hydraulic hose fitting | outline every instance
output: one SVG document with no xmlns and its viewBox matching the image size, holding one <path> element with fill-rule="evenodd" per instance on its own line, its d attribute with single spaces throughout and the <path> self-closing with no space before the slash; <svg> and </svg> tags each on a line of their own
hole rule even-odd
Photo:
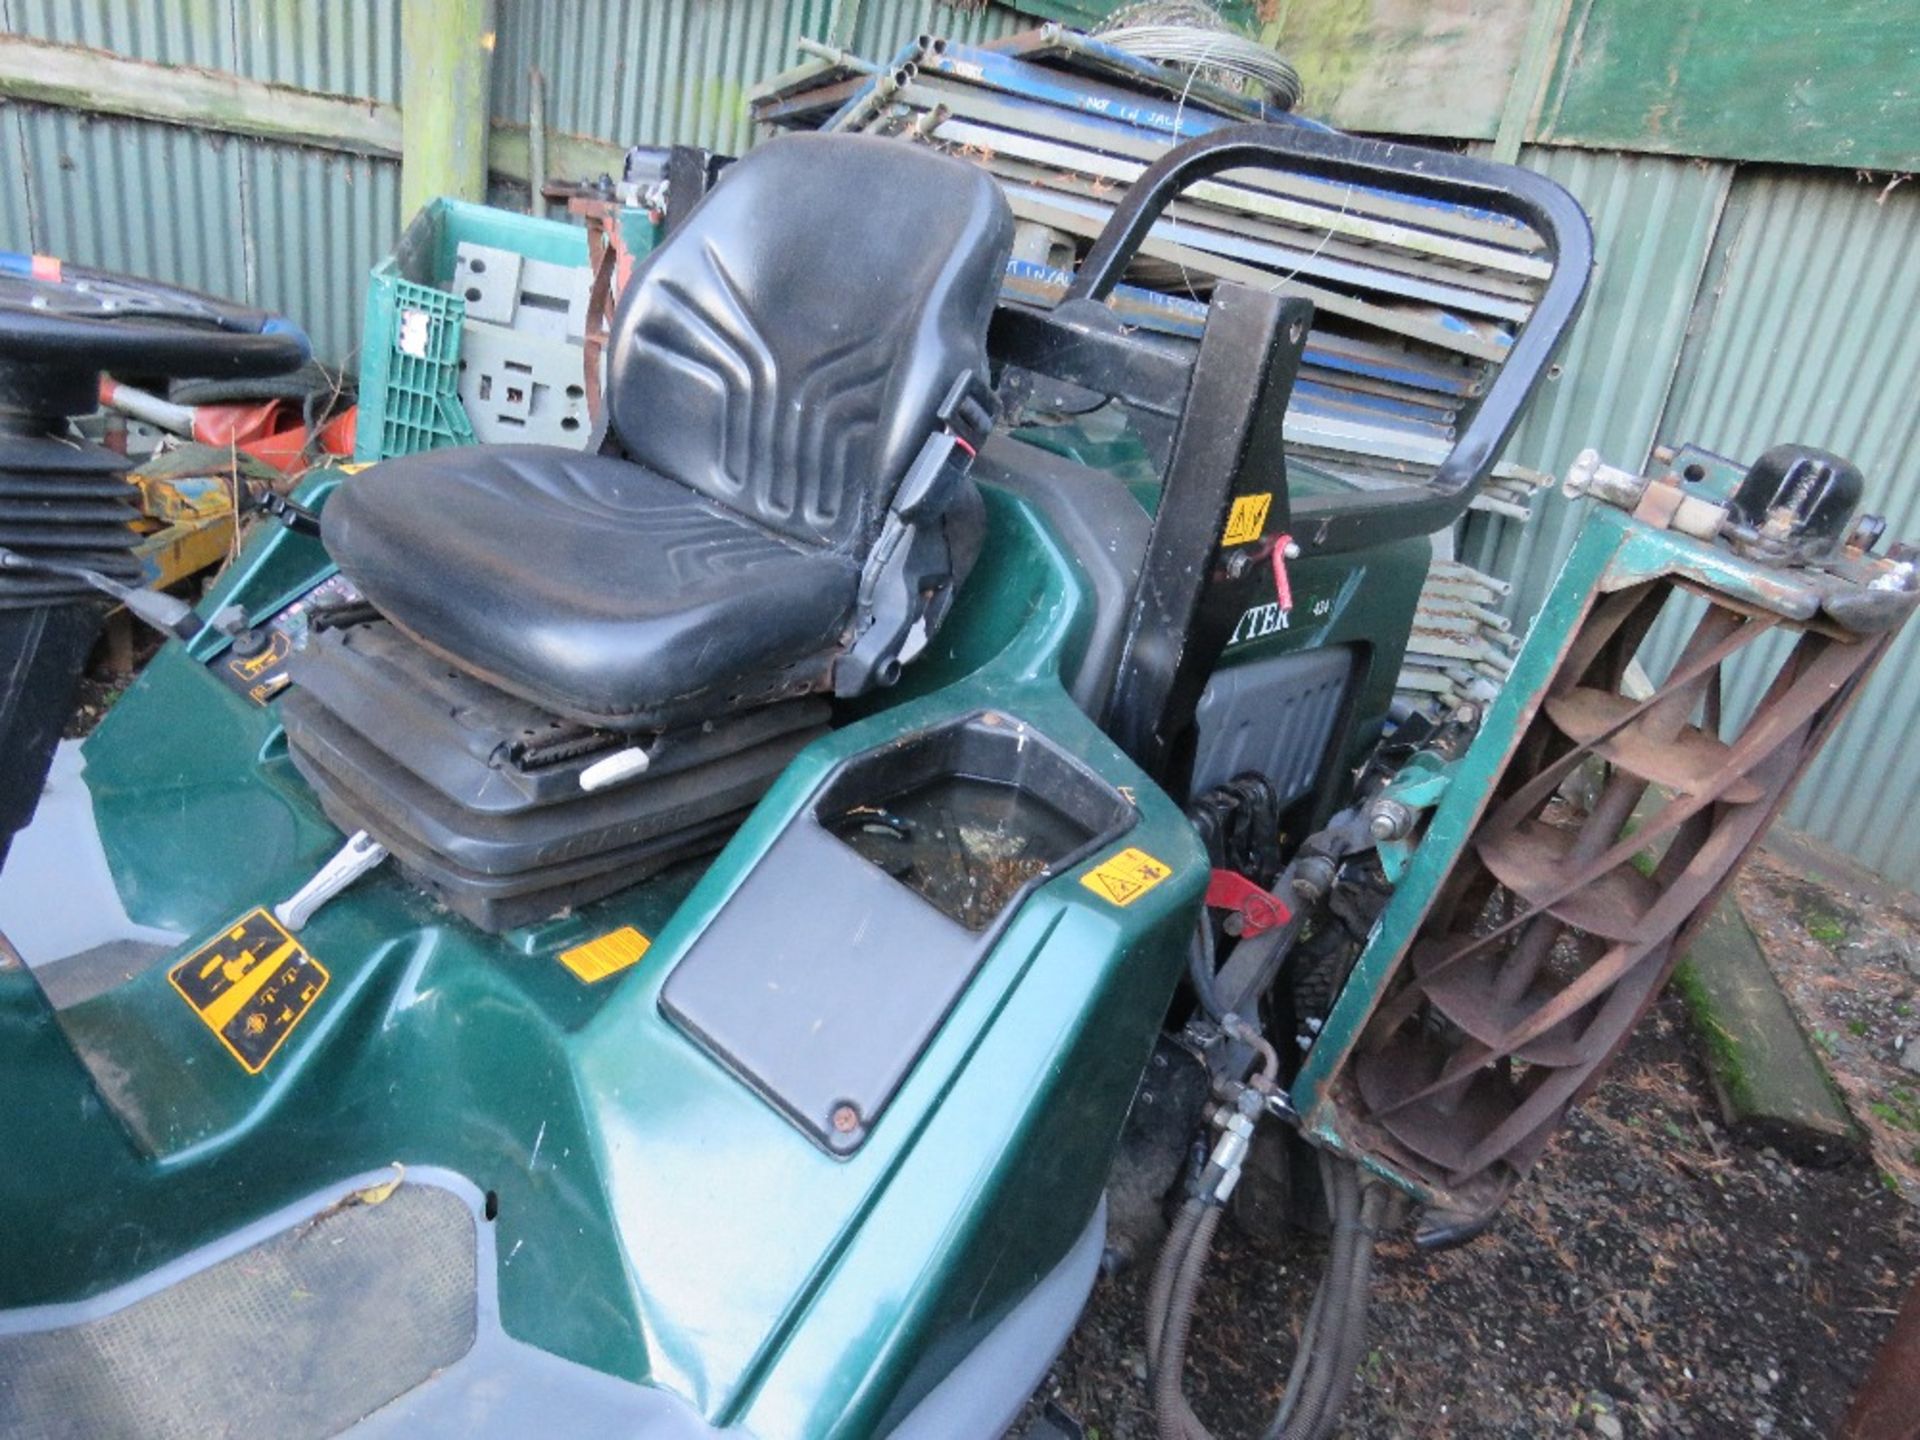
<svg viewBox="0 0 1920 1440">
<path fill-rule="evenodd" d="M 1308 905 L 1318 901 L 1331 887 L 1337 872 L 1337 862 L 1330 856 L 1319 854 L 1301 854 L 1292 865 L 1292 890 L 1302 903 Z"/>
<path fill-rule="evenodd" d="M 1214 1177 L 1206 1198 L 1213 1204 L 1225 1205 L 1241 1175 L 1254 1133 L 1254 1120 L 1236 1109 L 1224 1122 L 1221 1134 L 1209 1158 L 1207 1173 Z"/>
</svg>

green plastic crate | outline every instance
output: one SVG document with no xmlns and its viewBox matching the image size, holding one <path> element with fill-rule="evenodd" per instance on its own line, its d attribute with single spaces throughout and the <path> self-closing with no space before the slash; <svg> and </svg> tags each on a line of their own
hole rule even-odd
<svg viewBox="0 0 1920 1440">
<path fill-rule="evenodd" d="M 446 446 L 474 443 L 475 435 L 458 396 L 459 347 L 466 302 L 446 288 L 453 277 L 459 244 L 474 243 L 509 250 L 532 259 L 573 266 L 587 265 L 586 231 L 578 225 L 444 198 L 429 202 L 409 224 L 394 254 L 377 264 L 370 275 L 361 355 L 356 460 L 369 462 Z M 653 228 L 637 210 L 635 222 L 623 225 L 626 242 L 637 257 L 653 248 Z"/>
<path fill-rule="evenodd" d="M 390 261 L 376 269 L 369 291 L 361 366 L 355 458 L 363 463 L 448 446 L 474 443 L 475 435 L 457 393 L 457 369 L 465 301 L 455 294 L 386 274 Z"/>
</svg>

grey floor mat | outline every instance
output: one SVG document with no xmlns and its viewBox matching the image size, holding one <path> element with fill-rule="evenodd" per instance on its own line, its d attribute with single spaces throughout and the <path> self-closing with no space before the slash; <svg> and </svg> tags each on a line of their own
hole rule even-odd
<svg viewBox="0 0 1920 1440">
<path fill-rule="evenodd" d="M 477 1325 L 475 1219 L 466 1204 L 449 1190 L 404 1183 L 381 1203 L 325 1210 L 252 1247 L 117 1310 L 58 1329 L 0 1333 L 0 1435 L 28 1440 L 201 1437 L 317 1437 L 333 1435 L 457 1361 L 474 1343 Z"/>
</svg>

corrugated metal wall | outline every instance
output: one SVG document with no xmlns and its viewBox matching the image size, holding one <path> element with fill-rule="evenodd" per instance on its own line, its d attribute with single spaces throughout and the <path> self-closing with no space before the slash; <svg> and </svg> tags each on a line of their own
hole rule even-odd
<svg viewBox="0 0 1920 1440">
<path fill-rule="evenodd" d="M 400 226 L 398 164 L 32 105 L 0 106 L 0 246 L 58 254 L 85 263 L 154 276 L 288 312 L 308 327 L 321 357 L 345 362 L 358 342 L 358 300 L 368 269 L 389 250 Z M 399 101 L 399 0 L 281 0 L 271 5 L 232 0 L 187 5 L 162 0 L 0 0 L 0 29 L 40 39 L 89 46 L 156 63 L 188 64 L 326 93 Z"/>
<path fill-rule="evenodd" d="M 1867 479 L 1869 508 L 1886 513 L 1891 537 L 1920 539 L 1920 266 L 1920 189 L 1862 180 L 1851 174 L 1758 168 L 1741 172 L 1732 188 L 1659 434 L 1665 444 L 1691 440 L 1735 459 L 1750 460 L 1772 443 L 1794 441 L 1830 448 L 1859 464 Z M 1909 888 L 1920 885 L 1920 627 L 1900 639 L 1786 811 L 1785 823 L 1807 831 Z M 1742 715 L 1751 707 L 1777 653 L 1762 652 L 1736 671 L 1728 708 Z"/>
<path fill-rule="evenodd" d="M 31 249 L 158 277 L 282 309 L 307 325 L 323 358 L 349 362 L 357 345 L 364 275 L 391 247 L 401 225 L 397 163 L 35 106 L 0 104 L 0 247 Z M 692 143 L 735 152 L 751 143 L 744 93 L 753 82 L 799 60 L 798 37 L 827 38 L 847 0 L 500 0 L 491 108 L 500 121 L 528 123 L 530 68 L 545 73 L 548 128 L 626 143 Z M 400 0 L 204 0 L 0 0 L 0 30 L 159 63 L 191 65 L 323 93 L 400 102 Z M 1003 5 L 951 6 L 927 0 L 868 0 L 858 7 L 851 43 L 863 54 L 887 55 L 924 30 L 977 41 L 1036 23 Z"/>
<path fill-rule="evenodd" d="M 559 0 L 555 3 L 501 0 L 492 82 L 492 112 L 497 120 L 526 125 L 530 114 L 529 70 L 541 69 L 548 97 L 546 124 L 556 130 L 628 143 L 691 144 L 736 153 L 752 142 L 745 95 L 754 83 L 803 59 L 795 44 L 800 37 L 827 40 L 846 0 Z M 888 57 L 919 33 L 933 32 L 968 41 L 990 38 L 1038 23 L 1004 6 L 957 7 L 926 0 L 869 0 L 858 9 L 850 47 L 863 56 Z"/>
<path fill-rule="evenodd" d="M 1521 160 L 1567 187 L 1588 211 L 1596 238 L 1596 272 L 1581 318 L 1508 450 L 1509 459 L 1560 476 L 1580 450 L 1593 445 L 1618 464 L 1638 466 L 1651 451 L 1687 329 L 1693 299 L 1728 193 L 1733 166 L 1611 152 L 1529 148 Z M 1472 564 L 1512 578 L 1516 585 L 1506 609 L 1519 618 L 1533 614 L 1572 542 L 1578 511 L 1555 492 L 1536 505 L 1536 519 L 1528 526 L 1476 515 L 1461 555 Z"/>
</svg>

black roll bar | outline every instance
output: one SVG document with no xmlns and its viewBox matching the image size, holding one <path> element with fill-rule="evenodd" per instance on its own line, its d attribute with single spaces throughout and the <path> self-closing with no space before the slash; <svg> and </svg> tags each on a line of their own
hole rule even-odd
<svg viewBox="0 0 1920 1440">
<path fill-rule="evenodd" d="M 1158 216 L 1187 186 L 1230 169 L 1249 167 L 1276 169 L 1463 205 L 1518 219 L 1536 232 L 1553 267 L 1548 282 L 1470 420 L 1432 476 L 1422 484 L 1299 499 L 1292 506 L 1293 540 L 1307 553 L 1336 553 L 1437 530 L 1459 518 L 1485 480 L 1582 305 L 1593 265 L 1593 238 L 1586 214 L 1566 189 L 1535 171 L 1454 154 L 1287 124 L 1250 123 L 1223 127 L 1173 147 L 1150 165 L 1128 191 L 1081 266 L 1063 301 L 1105 299 L 1133 259 Z"/>
</svg>

